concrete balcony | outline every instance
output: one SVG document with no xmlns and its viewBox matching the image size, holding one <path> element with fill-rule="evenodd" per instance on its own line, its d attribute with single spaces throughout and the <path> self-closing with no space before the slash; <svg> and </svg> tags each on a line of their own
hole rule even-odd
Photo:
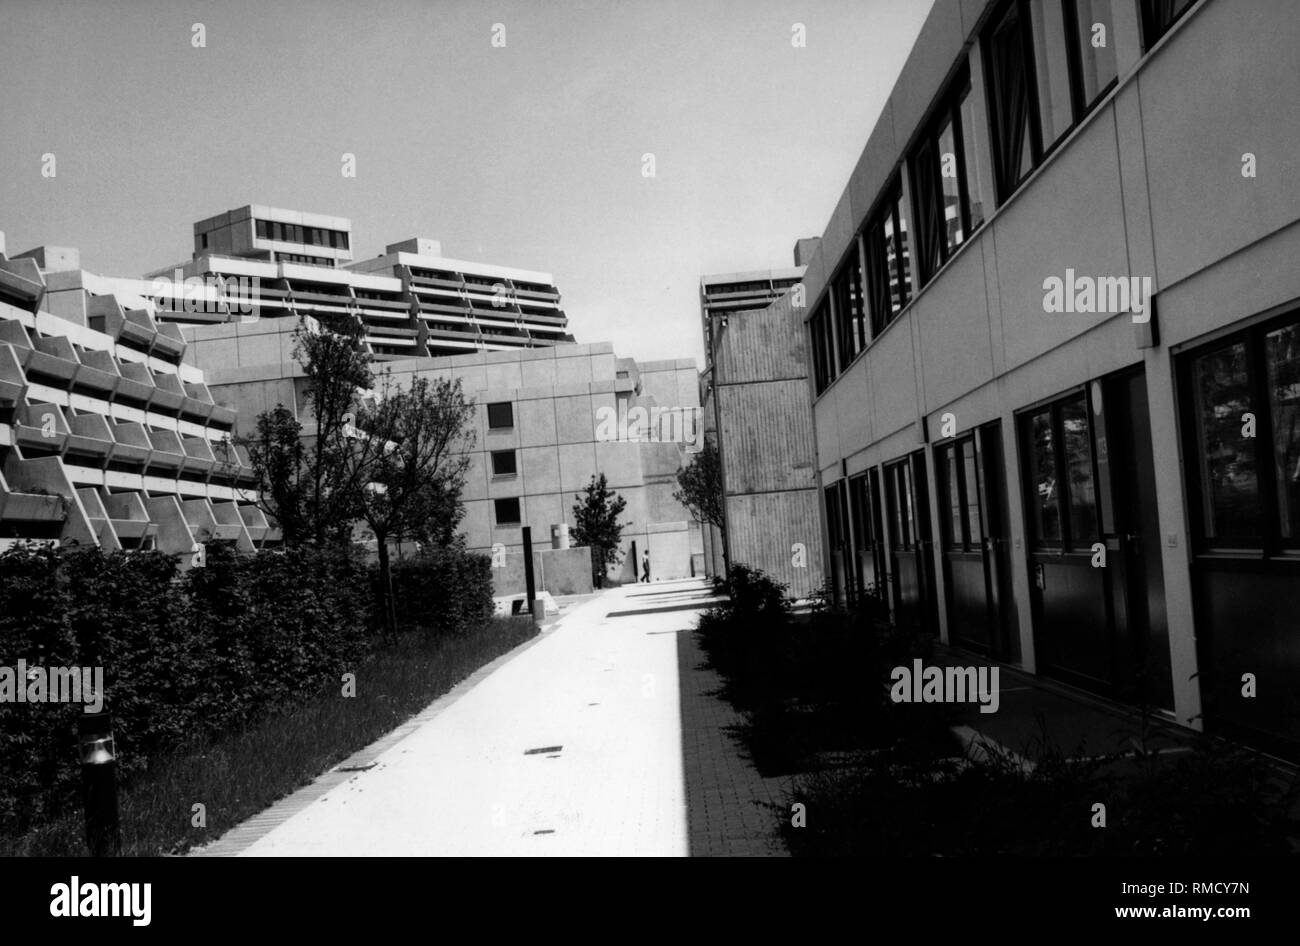
<svg viewBox="0 0 1300 946">
<path fill-rule="evenodd" d="M 18 408 L 14 432 L 15 442 L 26 450 L 41 453 L 61 454 L 67 446 L 69 429 L 61 409 L 58 405 L 47 403 L 32 403 Z"/>
<path fill-rule="evenodd" d="M 21 322 L 7 319 L 0 322 L 0 344 L 7 344 L 13 348 L 15 357 L 21 367 L 25 367 L 34 349 L 28 332 Z"/>
<path fill-rule="evenodd" d="M 153 446 L 146 430 L 141 424 L 133 422 L 110 422 L 110 429 L 114 437 L 115 444 L 109 462 L 118 462 L 143 469 L 149 465 L 153 454 Z"/>
<path fill-rule="evenodd" d="M 107 400 L 111 400 L 121 377 L 115 360 L 109 352 L 100 350 L 76 349 L 76 355 L 81 365 L 73 381 L 74 388 L 86 390 Z"/>
<path fill-rule="evenodd" d="M 25 367 L 29 375 L 33 374 L 60 381 L 60 387 L 69 387 L 79 368 L 80 364 L 70 341 L 63 337 L 47 337 L 38 335 L 34 340 L 32 353 Z"/>
<path fill-rule="evenodd" d="M 101 415 L 92 413 L 72 415 L 68 417 L 69 434 L 66 449 L 66 455 L 88 458 L 95 463 L 106 464 L 114 451 L 115 443 L 108 419 Z"/>
<path fill-rule="evenodd" d="M 173 416 L 178 415 L 185 400 L 186 393 L 177 375 L 165 372 L 154 371 L 152 375 L 154 389 L 149 401 L 149 407 L 161 413 Z"/>
<path fill-rule="evenodd" d="M 212 449 L 206 440 L 194 437 L 184 437 L 182 441 L 182 446 L 185 452 L 185 458 L 182 468 L 183 472 L 200 474 L 205 477 L 211 474 L 216 465 Z"/>
<path fill-rule="evenodd" d="M 153 396 L 155 388 L 152 374 L 146 365 L 134 362 L 124 361 L 120 364 L 121 377 L 115 392 L 115 400 L 129 400 L 147 406 Z"/>
<path fill-rule="evenodd" d="M 185 463 L 185 452 L 176 433 L 172 431 L 145 429 L 153 448 L 147 469 L 151 475 L 176 475 Z"/>
</svg>

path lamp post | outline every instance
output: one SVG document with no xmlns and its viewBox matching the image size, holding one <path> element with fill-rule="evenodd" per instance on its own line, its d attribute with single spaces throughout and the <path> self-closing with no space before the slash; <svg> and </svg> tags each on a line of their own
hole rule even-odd
<svg viewBox="0 0 1300 946">
<path fill-rule="evenodd" d="M 115 751 L 111 713 L 102 712 L 83 716 L 78 721 L 84 811 L 87 843 L 92 857 L 119 856 L 121 845 L 117 798 Z"/>
</svg>

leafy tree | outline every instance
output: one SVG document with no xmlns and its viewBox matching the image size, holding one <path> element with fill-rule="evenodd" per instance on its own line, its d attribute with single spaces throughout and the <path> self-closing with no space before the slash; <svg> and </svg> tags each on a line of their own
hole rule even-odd
<svg viewBox="0 0 1300 946">
<path fill-rule="evenodd" d="M 296 545 L 306 538 L 308 532 L 303 505 L 304 448 L 302 442 L 302 427 L 291 410 L 278 403 L 275 408 L 258 416 L 255 436 L 246 439 L 251 464 L 258 477 L 257 506 L 280 525 L 285 544 Z"/>
<path fill-rule="evenodd" d="M 450 540 L 463 509 L 460 500 L 474 436 L 470 423 L 475 405 L 464 396 L 460 380 L 415 378 L 406 389 L 397 388 L 386 375 L 382 392 L 373 402 L 363 405 L 357 413 L 356 434 L 349 439 L 345 483 L 356 484 L 356 508 L 376 540 L 379 565 L 379 607 L 387 631 L 394 634 L 396 625 L 388 541 L 415 536 L 444 543 Z"/>
<path fill-rule="evenodd" d="M 365 349 L 362 324 L 356 318 L 337 318 L 315 331 L 301 320 L 295 334 L 295 356 L 302 365 L 306 376 L 305 401 L 315 422 L 315 432 L 306 448 L 307 488 L 304 503 L 305 518 L 311 539 L 318 543 L 345 542 L 350 538 L 352 525 L 359 511 L 357 504 L 361 483 L 356 480 L 357 467 L 349 462 L 352 451 L 349 434 L 355 417 L 357 392 L 369 390 L 374 382 L 370 355 Z"/>
<path fill-rule="evenodd" d="M 357 469 L 349 460 L 357 394 L 372 387 L 371 355 L 366 351 L 359 320 L 338 318 L 317 327 L 301 318 L 294 334 L 294 356 L 305 372 L 305 414 L 312 425 L 305 428 L 288 408 L 281 404 L 257 417 L 255 435 L 241 439 L 248 449 L 261 496 L 260 505 L 280 526 L 286 543 L 345 543 L 351 538 L 352 523 L 359 516 Z"/>
<path fill-rule="evenodd" d="M 712 440 L 705 439 L 702 449 L 696 454 L 685 468 L 679 467 L 676 477 L 679 488 L 673 492 L 673 498 L 687 508 L 698 523 L 716 526 L 723 538 L 725 550 L 725 516 L 719 451 Z"/>
<path fill-rule="evenodd" d="M 608 488 L 605 474 L 594 475 L 582 494 L 574 494 L 579 502 L 572 507 L 574 522 L 572 531 L 574 540 L 578 546 L 587 545 L 591 548 L 593 583 L 602 588 L 606 566 L 618 564 L 621 558 L 618 546 L 621 540 L 623 525 L 617 521 L 626 507 L 626 500 Z"/>
</svg>

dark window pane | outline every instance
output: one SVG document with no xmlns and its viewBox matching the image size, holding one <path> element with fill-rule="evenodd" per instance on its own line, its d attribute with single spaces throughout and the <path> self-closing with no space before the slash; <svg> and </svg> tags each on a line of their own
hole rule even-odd
<svg viewBox="0 0 1300 946">
<path fill-rule="evenodd" d="M 489 429 L 496 429 L 509 428 L 513 426 L 513 411 L 511 402 L 497 402 L 487 404 Z"/>
<path fill-rule="evenodd" d="M 1274 459 L 1281 536 L 1286 539 L 1300 538 L 1300 324 L 1294 324 L 1267 334 L 1265 344 Z"/>
<path fill-rule="evenodd" d="M 1084 101 L 1085 105 L 1091 104 L 1117 75 L 1113 35 L 1112 0 L 1076 0 L 1077 18 L 1076 40 L 1078 48 Z"/>
<path fill-rule="evenodd" d="M 867 282 L 870 311 L 872 337 L 878 335 L 889 322 L 891 307 L 891 291 L 889 277 L 889 269 L 883 222 L 878 221 L 870 225 L 864 235 L 866 247 L 867 263 Z"/>
<path fill-rule="evenodd" d="M 1018 4 L 1011 4 L 1003 18 L 988 36 L 988 79 L 992 93 L 995 157 L 1002 195 L 1006 197 L 1032 167 L 1031 132 L 1028 91 L 1028 77 L 1024 60 Z"/>
<path fill-rule="evenodd" d="M 916 201 L 918 234 L 916 251 L 922 279 L 927 279 L 938 270 L 944 258 L 945 248 L 941 171 L 941 158 L 936 149 L 936 141 L 927 138 L 917 149 L 912 160 L 913 195 Z"/>
<path fill-rule="evenodd" d="M 915 545 L 916 532 L 915 523 L 915 515 L 913 503 L 913 481 L 911 473 L 911 466 L 910 462 L 900 466 L 905 502 L 904 510 L 905 510 L 904 520 L 906 539 L 906 544 L 910 547 Z"/>
<path fill-rule="evenodd" d="M 1042 146 L 1046 150 L 1069 129 L 1073 122 L 1065 28 L 1062 0 L 1030 0 L 1029 8 Z"/>
<path fill-rule="evenodd" d="M 944 448 L 943 462 L 941 467 L 945 496 L 948 508 L 947 527 L 949 546 L 959 547 L 963 544 L 962 527 L 962 512 L 958 480 L 959 472 L 956 451 L 952 445 Z"/>
<path fill-rule="evenodd" d="M 976 546 L 983 538 L 980 518 L 979 495 L 979 484 L 977 474 L 974 440 L 968 440 L 964 442 L 962 450 L 964 467 L 964 486 L 966 493 L 966 506 L 967 540 L 971 546 Z"/>
<path fill-rule="evenodd" d="M 1030 504 L 1035 528 L 1035 535 L 1039 543 L 1059 544 L 1061 540 L 1061 526 L 1059 510 L 1059 479 L 1056 467 L 1055 444 L 1050 411 L 1045 410 L 1030 417 L 1028 427 L 1030 442 L 1031 470 L 1033 493 Z"/>
<path fill-rule="evenodd" d="M 492 463 L 492 471 L 494 475 L 507 475 L 516 474 L 517 471 L 515 450 L 507 451 L 495 451 L 491 453 Z"/>
<path fill-rule="evenodd" d="M 900 278 L 901 266 L 898 256 L 894 216 L 890 211 L 885 217 L 884 224 L 884 237 L 886 253 L 886 269 L 888 274 L 889 300 L 890 306 L 887 321 L 900 311 L 905 300 L 900 293 L 901 282 Z"/>
<path fill-rule="evenodd" d="M 1145 48 L 1149 50 L 1183 12 L 1192 4 L 1195 0 L 1141 0 L 1141 7 L 1143 26 L 1143 36 Z"/>
<path fill-rule="evenodd" d="M 974 106 L 968 91 L 960 101 L 959 110 L 963 141 L 964 167 L 969 216 L 969 226 L 972 231 L 983 223 L 985 218 L 984 211 L 985 196 L 982 190 L 982 156 L 976 145 Z"/>
<path fill-rule="evenodd" d="M 261 220 L 256 220 L 256 234 L 258 238 L 266 239 L 269 235 L 269 227 L 267 221 Z"/>
<path fill-rule="evenodd" d="M 1204 521 L 1206 538 L 1241 538 L 1258 536 L 1260 524 L 1258 483 L 1253 440 L 1243 436 L 1244 413 L 1253 412 L 1245 342 L 1241 342 L 1196 358 L 1192 368 L 1198 440 Z"/>
<path fill-rule="evenodd" d="M 1097 518 L 1096 499 L 1091 456 L 1090 431 L 1087 405 L 1083 396 L 1062 402 L 1060 409 L 1064 457 L 1069 477 L 1068 494 L 1071 542 L 1073 549 L 1088 545 L 1097 540 Z"/>
<path fill-rule="evenodd" d="M 519 498 L 508 498 L 494 500 L 494 507 L 496 523 L 499 526 L 520 524 L 521 518 Z"/>
</svg>

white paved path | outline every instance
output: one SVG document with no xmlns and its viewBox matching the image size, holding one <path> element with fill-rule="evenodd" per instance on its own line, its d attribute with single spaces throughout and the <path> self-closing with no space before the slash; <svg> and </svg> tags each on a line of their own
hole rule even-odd
<svg viewBox="0 0 1300 946">
<path fill-rule="evenodd" d="M 674 582 L 614 589 L 577 607 L 533 645 L 491 673 L 459 699 L 379 756 L 377 766 L 332 789 L 247 848 L 244 856 L 311 855 L 366 856 L 420 855 L 526 856 L 617 855 L 683 856 L 688 854 L 677 672 L 677 631 L 693 625 L 697 611 L 677 611 L 608 618 L 607 613 L 640 606 L 682 603 L 679 596 L 636 597 L 647 591 L 668 591 Z M 527 750 L 561 745 L 559 752 L 525 754 Z M 675 584 L 699 593 L 701 582 Z"/>
</svg>

